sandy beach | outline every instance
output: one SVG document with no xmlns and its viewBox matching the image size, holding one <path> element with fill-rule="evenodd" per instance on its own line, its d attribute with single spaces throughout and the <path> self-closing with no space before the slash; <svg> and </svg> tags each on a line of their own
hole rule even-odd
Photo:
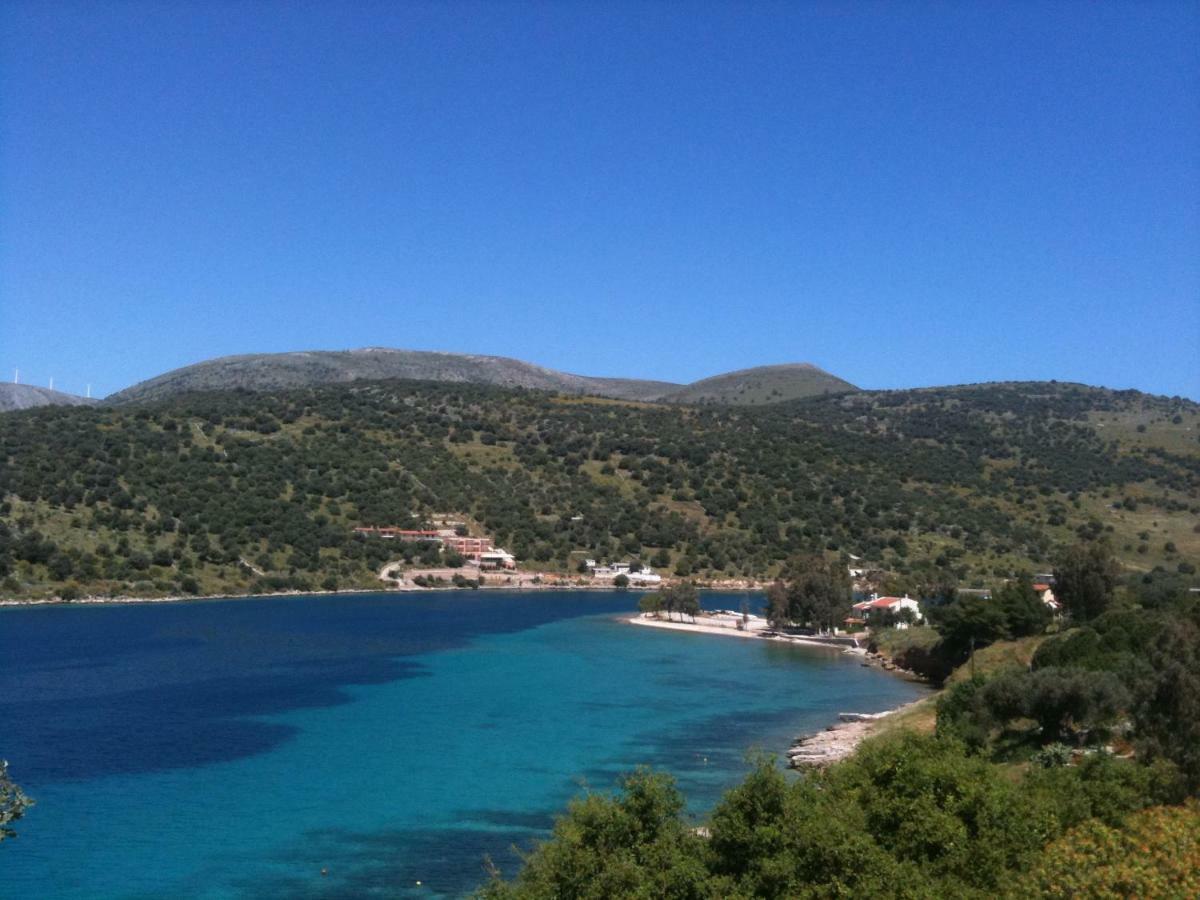
<svg viewBox="0 0 1200 900">
<path fill-rule="evenodd" d="M 865 653 L 865 648 L 859 648 L 857 640 L 850 636 L 834 638 L 786 635 L 773 632 L 764 617 L 747 615 L 744 622 L 742 614 L 730 611 L 719 611 L 710 613 L 703 613 L 694 621 L 661 619 L 650 613 L 642 613 L 626 619 L 630 624 L 677 631 L 756 639 L 837 649 L 855 653 Z"/>
</svg>

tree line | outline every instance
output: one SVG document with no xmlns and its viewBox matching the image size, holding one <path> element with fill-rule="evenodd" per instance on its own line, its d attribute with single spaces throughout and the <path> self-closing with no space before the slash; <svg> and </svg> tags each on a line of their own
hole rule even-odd
<svg viewBox="0 0 1200 900">
<path fill-rule="evenodd" d="M 198 394 L 140 406 L 49 408 L 5 414 L 0 423 L 0 583 L 5 593 L 231 591 L 278 585 L 300 587 L 370 586 L 387 548 L 350 538 L 353 524 L 421 523 L 437 511 L 468 515 L 529 566 L 569 573 L 582 558 L 638 557 L 683 578 L 776 577 L 794 555 L 852 555 L 914 587 L 948 582 L 983 584 L 1041 564 L 1062 544 L 1109 533 L 1093 511 L 1096 502 L 1127 503 L 1175 519 L 1200 516 L 1200 461 L 1165 444 L 1107 439 L 1087 418 L 1099 412 L 1154 419 L 1154 434 L 1180 434 L 1196 420 L 1195 403 L 1066 386 L 987 386 L 937 391 L 862 393 L 750 409 L 613 403 L 490 387 L 395 381 L 277 391 Z M 1167 569 L 1192 567 L 1173 543 L 1116 535 Z"/>
</svg>

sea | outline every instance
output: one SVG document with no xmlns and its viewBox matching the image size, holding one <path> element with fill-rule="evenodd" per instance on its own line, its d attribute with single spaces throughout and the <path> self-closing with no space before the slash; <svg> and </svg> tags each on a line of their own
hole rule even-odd
<svg viewBox="0 0 1200 900">
<path fill-rule="evenodd" d="M 16 825 L 18 837 L 0 842 L 0 898 L 217 898 L 456 897 L 468 895 L 495 871 L 509 877 L 574 796 L 614 790 L 621 776 L 645 765 L 674 775 L 696 823 L 743 776 L 755 751 L 781 755 L 797 735 L 826 727 L 840 711 L 875 712 L 916 699 L 924 690 L 836 650 L 635 627 L 626 622 L 639 596 L 628 591 L 461 591 L 0 608 L 0 757 L 9 760 L 11 777 L 37 802 Z M 701 597 L 706 608 L 762 608 L 761 594 L 711 594 Z"/>
</svg>

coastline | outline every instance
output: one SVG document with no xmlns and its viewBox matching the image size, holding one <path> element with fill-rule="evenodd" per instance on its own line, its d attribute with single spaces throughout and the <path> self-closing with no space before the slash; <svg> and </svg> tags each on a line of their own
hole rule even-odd
<svg viewBox="0 0 1200 900">
<path fill-rule="evenodd" d="M 348 588 L 336 590 L 291 590 L 255 593 L 237 593 L 168 595 L 147 597 L 126 595 L 110 596 L 89 595 L 70 600 L 56 598 L 0 598 L 0 608 L 55 606 L 99 606 L 139 604 L 195 602 L 205 601 L 303 597 L 314 596 L 377 594 L 394 594 L 401 595 L 440 592 L 485 591 L 622 591 L 632 594 L 648 590 L 629 586 L 623 588 L 607 583 L 585 583 L 574 581 L 553 582 L 545 580 L 539 583 L 525 581 L 509 584 L 485 584 L 475 588 L 462 588 L 449 584 L 430 587 L 383 585 L 377 588 Z M 712 584 L 698 583 L 697 587 L 705 592 L 722 593 L 737 593 L 764 590 L 766 585 L 751 583 L 741 586 L 720 582 Z"/>
<path fill-rule="evenodd" d="M 866 655 L 866 649 L 854 636 L 840 637 L 800 636 L 782 634 L 772 631 L 764 617 L 752 615 L 745 616 L 744 627 L 739 627 L 743 619 L 741 614 L 728 611 L 702 613 L 698 618 L 704 621 L 691 622 L 663 620 L 650 613 L 640 613 L 625 619 L 629 624 L 675 631 L 774 641 L 780 643 L 813 646 L 839 650 L 857 655 Z"/>
<path fill-rule="evenodd" d="M 819 732 L 798 736 L 786 752 L 789 769 L 821 768 L 851 757 L 863 741 L 873 736 L 879 728 L 881 722 L 893 716 L 913 709 L 929 701 L 932 694 L 882 712 L 873 714 L 840 713 L 838 722 Z"/>
<path fill-rule="evenodd" d="M 761 640 L 835 650 L 863 658 L 861 665 L 875 667 L 909 681 L 925 682 L 907 671 L 882 665 L 868 656 L 866 647 L 844 639 L 790 636 L 771 632 L 764 618 L 746 615 L 744 622 L 741 614 L 724 611 L 699 616 L 705 622 L 664 621 L 651 613 L 641 613 L 621 619 L 629 624 L 672 631 Z M 822 768 L 852 756 L 862 742 L 876 733 L 884 720 L 928 702 L 932 694 L 887 710 L 876 713 L 840 712 L 839 721 L 818 732 L 801 735 L 795 738 L 786 752 L 788 767 L 793 769 Z"/>
</svg>

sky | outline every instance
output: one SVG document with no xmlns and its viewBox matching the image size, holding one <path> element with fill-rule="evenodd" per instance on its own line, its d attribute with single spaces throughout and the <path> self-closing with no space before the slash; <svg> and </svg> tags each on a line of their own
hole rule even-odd
<svg viewBox="0 0 1200 900">
<path fill-rule="evenodd" d="M 690 381 L 726 370 L 808 360 L 865 388 L 890 388 L 1019 379 L 1056 379 L 1200 398 L 1200 5 L 1193 2 L 622 3 L 36 2 L 0 3 L 0 376 L 100 396 L 178 366 L 226 354 L 378 346 L 504 355 L 582 374 Z"/>
</svg>

